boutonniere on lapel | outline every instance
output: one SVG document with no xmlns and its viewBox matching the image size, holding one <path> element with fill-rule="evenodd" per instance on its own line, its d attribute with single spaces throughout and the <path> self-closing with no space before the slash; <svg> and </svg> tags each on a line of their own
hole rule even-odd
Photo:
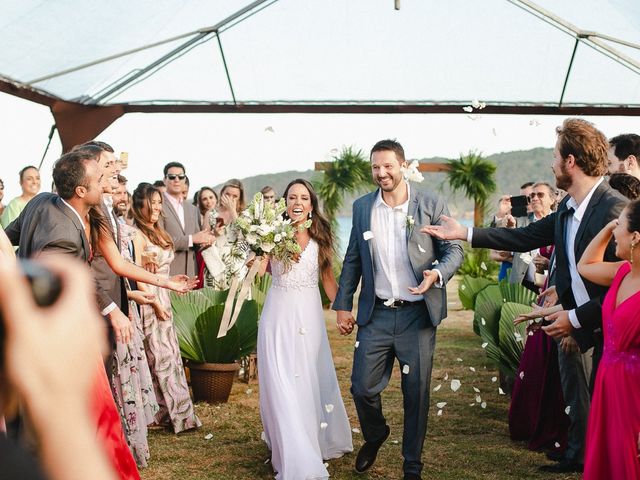
<svg viewBox="0 0 640 480">
<path fill-rule="evenodd" d="M 415 225 L 415 221 L 413 216 L 411 215 L 407 215 L 406 218 L 406 228 L 407 230 L 409 235 L 411 235 L 411 233 Z"/>
<path fill-rule="evenodd" d="M 419 163 L 417 160 L 413 160 L 407 167 L 401 167 L 401 171 L 405 180 L 418 183 L 423 182 L 424 178 L 422 174 L 419 170 Z"/>
</svg>

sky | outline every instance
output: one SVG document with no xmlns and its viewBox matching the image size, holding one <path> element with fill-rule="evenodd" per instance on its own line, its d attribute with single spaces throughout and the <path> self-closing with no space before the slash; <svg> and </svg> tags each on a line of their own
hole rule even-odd
<svg viewBox="0 0 640 480">
<path fill-rule="evenodd" d="M 192 183 L 192 191 L 202 185 L 216 185 L 229 179 L 290 170 L 314 169 L 314 162 L 329 160 L 342 146 L 352 145 L 367 152 L 376 141 L 385 138 L 395 138 L 403 144 L 408 158 L 421 158 L 437 156 L 453 158 L 474 148 L 486 155 L 507 151 L 553 146 L 555 142 L 554 128 L 561 123 L 564 117 L 519 115 L 482 115 L 472 118 L 463 112 L 458 115 L 324 115 L 182 114 L 129 114 L 120 118 L 98 137 L 112 145 L 117 152 L 129 151 L 129 169 L 122 173 L 128 178 L 131 191 L 140 182 L 161 179 L 163 165 L 171 160 L 184 163 Z M 53 120 L 48 108 L 0 93 L 0 176 L 5 182 L 5 202 L 19 194 L 18 171 L 28 164 L 39 165 Z M 597 125 L 608 137 L 627 132 L 640 133 L 640 120 L 632 117 L 584 117 Z M 44 161 L 41 174 L 43 189 L 50 189 L 52 164 L 61 152 L 59 137 L 56 133 Z"/>
</svg>

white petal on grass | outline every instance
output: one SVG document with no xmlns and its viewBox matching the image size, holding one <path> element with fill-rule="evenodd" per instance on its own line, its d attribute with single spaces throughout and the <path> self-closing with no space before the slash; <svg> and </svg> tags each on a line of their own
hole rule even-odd
<svg viewBox="0 0 640 480">
<path fill-rule="evenodd" d="M 469 366 L 469 370 L 472 372 L 476 372 L 476 369 L 475 368 L 471 366 L 470 368 Z"/>
<path fill-rule="evenodd" d="M 446 374 L 445 372 L 445 375 L 443 379 L 446 381 L 447 381 L 449 377 L 447 372 Z"/>
<path fill-rule="evenodd" d="M 392 297 L 385 301 L 384 304 L 385 306 L 390 307 L 395 303 L 395 298 Z"/>
<path fill-rule="evenodd" d="M 371 239 L 375 237 L 371 231 L 366 231 L 364 232 L 363 233 L 363 238 L 366 242 L 367 241 Z"/>
<path fill-rule="evenodd" d="M 479 393 L 481 393 L 480 389 L 476 388 L 478 387 L 473 387 L 474 392 Z"/>
<path fill-rule="evenodd" d="M 332 413 L 332 412 L 334 409 L 334 405 L 332 404 L 326 404 L 325 407 L 325 411 L 328 413 Z"/>
<path fill-rule="evenodd" d="M 455 392 L 459 390 L 461 386 L 461 384 L 460 380 L 456 379 L 452 379 L 451 382 L 450 386 L 451 390 Z"/>
<path fill-rule="evenodd" d="M 482 402 L 481 404 L 481 408 L 486 409 L 487 405 L 486 402 Z"/>
<path fill-rule="evenodd" d="M 486 271 L 487 271 L 487 267 L 485 263 L 486 262 L 481 262 L 480 268 Z"/>
<path fill-rule="evenodd" d="M 326 461 L 324 464 L 325 469 L 326 468 L 330 467 L 329 466 L 329 465 Z"/>
<path fill-rule="evenodd" d="M 320 428 L 323 430 L 327 428 L 328 426 L 329 425 L 325 422 L 321 422 L 320 424 Z"/>
<path fill-rule="evenodd" d="M 352 427 L 352 432 L 355 433 L 360 433 L 360 430 L 358 428 L 354 427 L 353 429 Z"/>
<path fill-rule="evenodd" d="M 565 412 L 568 416 L 570 414 L 571 408 L 572 407 L 568 406 L 565 408 Z"/>
<path fill-rule="evenodd" d="M 419 243 L 418 245 L 418 249 L 420 253 L 426 253 L 426 251 Z"/>
<path fill-rule="evenodd" d="M 438 402 L 436 405 L 436 407 L 440 409 L 444 408 L 447 404 L 447 402 Z"/>
<path fill-rule="evenodd" d="M 462 362 L 463 362 L 463 359 L 459 357 L 455 359 L 457 360 L 455 361 Z"/>
<path fill-rule="evenodd" d="M 266 442 L 266 436 L 264 430 L 263 432 L 262 430 L 261 435 L 260 437 L 262 441 Z"/>
<path fill-rule="evenodd" d="M 505 393 L 501 387 L 500 388 L 499 386 L 498 391 L 500 395 L 505 395 Z"/>
<path fill-rule="evenodd" d="M 442 384 L 438 384 L 437 386 L 433 388 L 433 392 L 436 392 L 440 390 L 442 386 Z"/>
<path fill-rule="evenodd" d="M 442 410 L 438 410 L 437 415 L 438 416 L 442 416 L 443 411 Z"/>
<path fill-rule="evenodd" d="M 204 438 L 206 440 L 211 440 L 213 438 L 213 434 L 211 433 L 207 434 Z"/>
<path fill-rule="evenodd" d="M 410 370 L 410 369 L 409 365 L 404 365 L 402 369 L 402 373 L 405 374 L 409 374 Z"/>
<path fill-rule="evenodd" d="M 486 349 L 487 345 L 488 347 L 488 342 L 483 342 L 485 343 L 482 343 L 481 347 L 484 349 Z"/>
<path fill-rule="evenodd" d="M 475 398 L 476 403 L 481 403 L 482 401 L 482 399 L 480 395 L 476 395 Z"/>
<path fill-rule="evenodd" d="M 397 440 L 392 440 L 391 443 L 395 445 L 399 444 L 399 441 Z"/>
<path fill-rule="evenodd" d="M 246 392 L 247 395 L 249 395 L 253 393 L 253 390 L 251 389 L 247 389 Z"/>
<path fill-rule="evenodd" d="M 473 111 L 473 107 L 471 106 L 467 106 L 463 107 L 463 110 L 468 113 L 471 113 Z"/>
<path fill-rule="evenodd" d="M 472 407 L 476 405 L 475 401 L 474 403 L 470 403 L 469 406 Z"/>
<path fill-rule="evenodd" d="M 493 376 L 491 380 L 493 383 L 497 382 L 497 377 L 495 376 L 494 377 Z"/>
</svg>

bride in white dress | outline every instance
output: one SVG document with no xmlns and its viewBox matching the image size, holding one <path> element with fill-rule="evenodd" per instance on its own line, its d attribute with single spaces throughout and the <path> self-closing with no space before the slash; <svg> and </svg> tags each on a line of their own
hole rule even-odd
<svg viewBox="0 0 640 480">
<path fill-rule="evenodd" d="M 260 408 L 266 443 L 272 451 L 272 464 L 278 480 L 294 480 L 327 479 L 329 474 L 324 464 L 325 460 L 337 458 L 353 450 L 350 426 L 340 392 L 327 335 L 317 280 L 322 279 L 324 290 L 332 301 L 338 288 L 331 267 L 333 252 L 330 224 L 319 212 L 317 196 L 308 182 L 298 179 L 290 183 L 284 194 L 287 204 L 287 213 L 294 223 L 301 223 L 312 217 L 312 227 L 297 233 L 297 240 L 302 250 L 299 260 L 287 271 L 278 261 L 271 260 L 272 284 L 267 296 L 259 325 L 258 341 Z"/>
</svg>

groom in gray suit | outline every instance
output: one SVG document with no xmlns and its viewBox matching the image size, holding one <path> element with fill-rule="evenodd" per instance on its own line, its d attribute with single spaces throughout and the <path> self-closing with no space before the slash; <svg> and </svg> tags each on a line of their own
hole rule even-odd
<svg viewBox="0 0 640 480">
<path fill-rule="evenodd" d="M 382 140 L 372 147 L 370 157 L 373 178 L 380 188 L 356 200 L 353 206 L 353 224 L 336 297 L 332 308 L 337 311 L 337 327 L 342 334 L 350 334 L 357 322 L 358 328 L 354 354 L 351 389 L 365 441 L 357 456 L 355 470 L 361 474 L 372 466 L 382 443 L 388 438 L 390 431 L 382 411 L 381 393 L 389 382 L 395 358 L 399 361 L 402 373 L 402 388 L 404 401 L 403 466 L 405 480 L 420 479 L 423 464 L 421 458 L 427 425 L 431 373 L 437 326 L 446 315 L 446 284 L 460 266 L 463 256 L 461 244 L 456 241 L 441 241 L 420 233 L 419 226 L 439 223 L 441 215 L 449 215 L 444 202 L 434 194 L 415 191 L 403 178 L 402 168 L 407 166 L 402 146 L 394 140 Z M 352 315 L 353 295 L 362 280 L 356 322 Z"/>
</svg>

